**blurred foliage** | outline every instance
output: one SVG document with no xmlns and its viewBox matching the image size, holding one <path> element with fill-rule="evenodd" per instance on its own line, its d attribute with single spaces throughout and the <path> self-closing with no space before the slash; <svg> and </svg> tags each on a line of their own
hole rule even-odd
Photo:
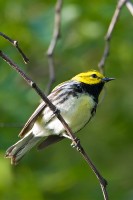
<svg viewBox="0 0 133 200">
<path fill-rule="evenodd" d="M 77 152 L 70 147 L 70 141 L 65 140 L 42 152 L 38 152 L 34 149 L 16 166 L 11 166 L 10 161 L 4 158 L 5 150 L 17 140 L 17 135 L 21 129 L 20 124 L 24 124 L 39 103 L 39 97 L 26 84 L 1 58 L 0 61 L 0 121 L 1 125 L 0 132 L 0 200 L 27 200 L 31 199 L 40 200 L 54 200 L 59 199 L 68 200 L 103 199 L 100 187 L 96 178 L 85 162 Z M 133 138 L 132 132 L 133 126 L 133 94 L 132 90 L 133 78 L 133 70 L 132 66 L 133 60 L 133 19 L 126 7 L 122 11 L 118 22 L 113 34 L 111 42 L 111 52 L 106 64 L 106 75 L 112 77 L 116 77 L 116 81 L 109 83 L 107 87 L 107 93 L 103 102 L 99 105 L 95 118 L 80 133 L 81 142 L 99 170 L 109 182 L 108 189 L 110 199 L 117 200 L 129 200 L 133 199 Z M 56 76 L 56 81 L 53 87 L 59 83 L 68 79 L 80 72 L 93 68 L 97 69 L 97 65 L 101 58 L 104 46 L 104 37 L 116 6 L 116 1 L 111 0 L 107 1 L 105 0 L 99 1 L 97 0 L 91 1 L 68 0 L 70 1 L 64 1 L 62 17 L 62 38 L 58 44 L 55 52 Z M 54 9 L 55 1 L 31 0 L 8 1 L 0 0 L 0 31 L 19 41 L 22 48 L 30 59 L 30 63 L 25 66 L 18 52 L 6 41 L 0 37 L 0 48 L 20 66 L 44 89 L 48 81 L 48 63 L 45 54 L 51 39 L 53 28 Z M 7 127 L 2 127 L 2 123 L 6 123 Z"/>
</svg>

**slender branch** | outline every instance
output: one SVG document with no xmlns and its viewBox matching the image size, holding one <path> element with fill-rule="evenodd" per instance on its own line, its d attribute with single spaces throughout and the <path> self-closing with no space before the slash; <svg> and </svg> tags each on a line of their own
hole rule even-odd
<svg viewBox="0 0 133 200">
<path fill-rule="evenodd" d="M 54 27 L 53 36 L 51 40 L 50 44 L 47 51 L 48 60 L 49 68 L 49 80 L 48 84 L 46 88 L 46 94 L 49 94 L 52 85 L 55 80 L 54 63 L 54 59 L 53 54 L 54 56 L 54 50 L 56 46 L 57 42 L 61 35 L 60 33 L 61 21 L 61 17 L 62 1 L 64 0 L 57 0 L 55 8 L 55 14 Z"/>
<path fill-rule="evenodd" d="M 107 182 L 101 175 L 98 170 L 97 170 L 95 166 L 92 162 L 83 148 L 80 143 L 79 141 L 77 149 L 81 154 L 82 156 L 86 161 L 89 165 L 99 181 L 102 191 L 104 198 L 104 200 L 108 200 L 109 198 L 108 199 L 108 194 L 106 188 L 108 183 Z"/>
<path fill-rule="evenodd" d="M 29 61 L 29 60 L 25 54 L 24 53 L 19 46 L 18 41 L 14 40 L 13 40 L 9 37 L 3 33 L 1 32 L 0 31 L 0 36 L 1 36 L 11 43 L 19 52 L 21 55 L 26 65 Z"/>
<path fill-rule="evenodd" d="M 54 29 L 53 36 L 48 49 L 47 54 L 48 56 L 52 56 L 56 45 L 57 41 L 60 37 L 60 31 L 61 17 L 62 0 L 57 0 L 57 2 L 55 8 L 55 18 Z"/>
<path fill-rule="evenodd" d="M 112 35 L 114 29 L 117 22 L 122 8 L 127 1 L 128 0 L 119 0 L 118 2 L 113 16 L 108 29 L 105 37 L 105 46 L 103 55 L 98 65 L 99 69 L 102 72 L 100 73 L 104 73 L 104 68 L 105 62 L 108 56 L 109 56 L 110 46 L 110 42 Z"/>
<path fill-rule="evenodd" d="M 35 82 L 32 81 L 31 78 L 26 75 L 14 62 L 1 51 L 0 52 L 0 57 L 2 57 L 5 62 L 9 64 L 14 70 L 21 75 L 21 76 L 36 92 L 53 112 L 58 119 L 60 120 L 64 127 L 70 137 L 72 141 L 72 145 L 78 150 L 89 165 L 99 181 L 101 186 L 104 198 L 104 200 L 108 200 L 108 197 L 106 189 L 107 183 L 107 182 L 102 176 L 97 169 L 88 156 L 81 145 L 79 140 L 73 133 L 68 125 L 60 114 L 60 112 L 51 102 L 40 89 Z"/>
<path fill-rule="evenodd" d="M 132 5 L 131 1 L 127 0 L 126 5 L 126 6 L 131 14 L 132 16 L 133 14 L 133 3 Z"/>
<path fill-rule="evenodd" d="M 19 45 L 18 41 L 12 39 L 8 36 L 1 32 L 0 31 L 0 36 L 1 36 L 13 45 L 18 51 L 22 57 L 24 61 L 24 62 L 26 65 L 29 61 L 28 57 L 26 56 L 19 46 Z M 15 127 L 20 127 L 23 125 L 21 124 L 22 125 L 15 123 L 6 123 L 0 122 L 0 128 L 7 127 L 12 127 L 17 128 Z"/>
</svg>

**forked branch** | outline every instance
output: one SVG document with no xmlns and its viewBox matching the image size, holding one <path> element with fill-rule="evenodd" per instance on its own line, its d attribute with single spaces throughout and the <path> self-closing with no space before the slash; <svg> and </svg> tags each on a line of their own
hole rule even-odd
<svg viewBox="0 0 133 200">
<path fill-rule="evenodd" d="M 9 37 L 3 33 L 1 32 L 0 31 L 0 36 L 1 36 L 11 43 L 18 51 L 21 55 L 26 65 L 29 61 L 29 60 L 25 54 L 24 53 L 19 46 L 19 44 L 17 40 L 14 40 Z"/>
</svg>

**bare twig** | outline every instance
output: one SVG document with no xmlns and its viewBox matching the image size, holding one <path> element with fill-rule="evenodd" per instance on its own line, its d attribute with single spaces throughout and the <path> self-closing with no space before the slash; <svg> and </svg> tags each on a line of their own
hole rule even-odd
<svg viewBox="0 0 133 200">
<path fill-rule="evenodd" d="M 106 188 L 107 184 L 107 182 L 102 176 L 97 169 L 88 156 L 81 145 L 79 140 L 73 133 L 68 125 L 60 114 L 60 112 L 51 102 L 40 89 L 35 82 L 32 81 L 30 77 L 29 77 L 9 58 L 1 51 L 0 52 L 0 58 L 1 56 L 6 63 L 7 63 L 22 76 L 22 77 L 36 92 L 53 112 L 58 119 L 60 120 L 68 134 L 71 138 L 73 146 L 78 150 L 89 165 L 98 179 L 100 183 L 102 190 L 104 198 L 104 200 L 108 200 L 108 196 Z"/>
<path fill-rule="evenodd" d="M 131 14 L 132 16 L 133 14 L 133 3 L 132 5 L 131 1 L 127 0 L 126 5 L 126 6 L 130 12 Z"/>
<path fill-rule="evenodd" d="M 0 36 L 1 36 L 13 45 L 18 51 L 19 52 L 23 59 L 25 64 L 27 64 L 29 61 L 28 57 L 26 56 L 19 46 L 18 41 L 12 39 L 8 36 L 1 32 L 0 31 Z M 0 122 L 0 128 L 7 127 L 12 127 L 16 128 L 17 127 L 21 127 L 22 125 L 21 123 L 21 125 L 17 123 L 8 123 Z"/>
<path fill-rule="evenodd" d="M 13 40 L 9 37 L 3 33 L 1 32 L 0 31 L 0 36 L 1 36 L 7 40 L 18 50 L 22 57 L 26 65 L 29 61 L 29 60 L 25 54 L 23 52 L 19 46 L 18 41 L 14 40 Z"/>
<path fill-rule="evenodd" d="M 55 18 L 54 27 L 53 36 L 52 38 L 49 46 L 47 52 L 49 67 L 49 80 L 46 90 L 46 94 L 49 94 L 52 85 L 55 80 L 54 64 L 54 57 L 53 59 L 54 50 L 56 46 L 57 42 L 60 37 L 61 33 L 60 35 L 61 18 L 61 12 L 62 4 L 62 0 L 57 0 L 55 8 Z"/>
<path fill-rule="evenodd" d="M 77 148 L 77 149 L 81 154 L 83 158 L 84 158 L 91 168 L 99 181 L 103 194 L 104 198 L 104 200 L 108 200 L 109 198 L 108 199 L 108 194 L 106 188 L 106 187 L 108 183 L 107 182 L 101 175 L 98 171 L 95 166 L 92 162 L 83 148 L 80 144 L 80 143 L 79 141 Z"/>
<path fill-rule="evenodd" d="M 57 2 L 55 8 L 55 18 L 54 29 L 53 36 L 48 49 L 47 54 L 48 56 L 52 56 L 54 51 L 54 49 L 56 45 L 57 41 L 60 37 L 60 31 L 61 17 L 62 0 L 57 0 Z"/>
<path fill-rule="evenodd" d="M 111 21 L 107 32 L 105 38 L 105 46 L 103 55 L 98 65 L 99 69 L 102 72 L 100 73 L 104 73 L 104 68 L 105 62 L 109 54 L 110 48 L 110 38 L 111 40 L 112 33 L 116 24 L 118 20 L 118 18 L 120 14 L 120 12 L 122 8 L 127 1 L 128 0 L 119 0 L 117 5 L 113 16 Z"/>
</svg>

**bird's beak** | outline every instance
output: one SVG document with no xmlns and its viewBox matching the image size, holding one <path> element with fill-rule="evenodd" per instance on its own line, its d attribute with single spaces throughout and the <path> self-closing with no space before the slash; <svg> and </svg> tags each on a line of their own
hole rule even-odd
<svg viewBox="0 0 133 200">
<path fill-rule="evenodd" d="M 101 80 L 104 82 L 108 82 L 114 80 L 115 80 L 115 78 L 111 78 L 105 77 Z"/>
</svg>

